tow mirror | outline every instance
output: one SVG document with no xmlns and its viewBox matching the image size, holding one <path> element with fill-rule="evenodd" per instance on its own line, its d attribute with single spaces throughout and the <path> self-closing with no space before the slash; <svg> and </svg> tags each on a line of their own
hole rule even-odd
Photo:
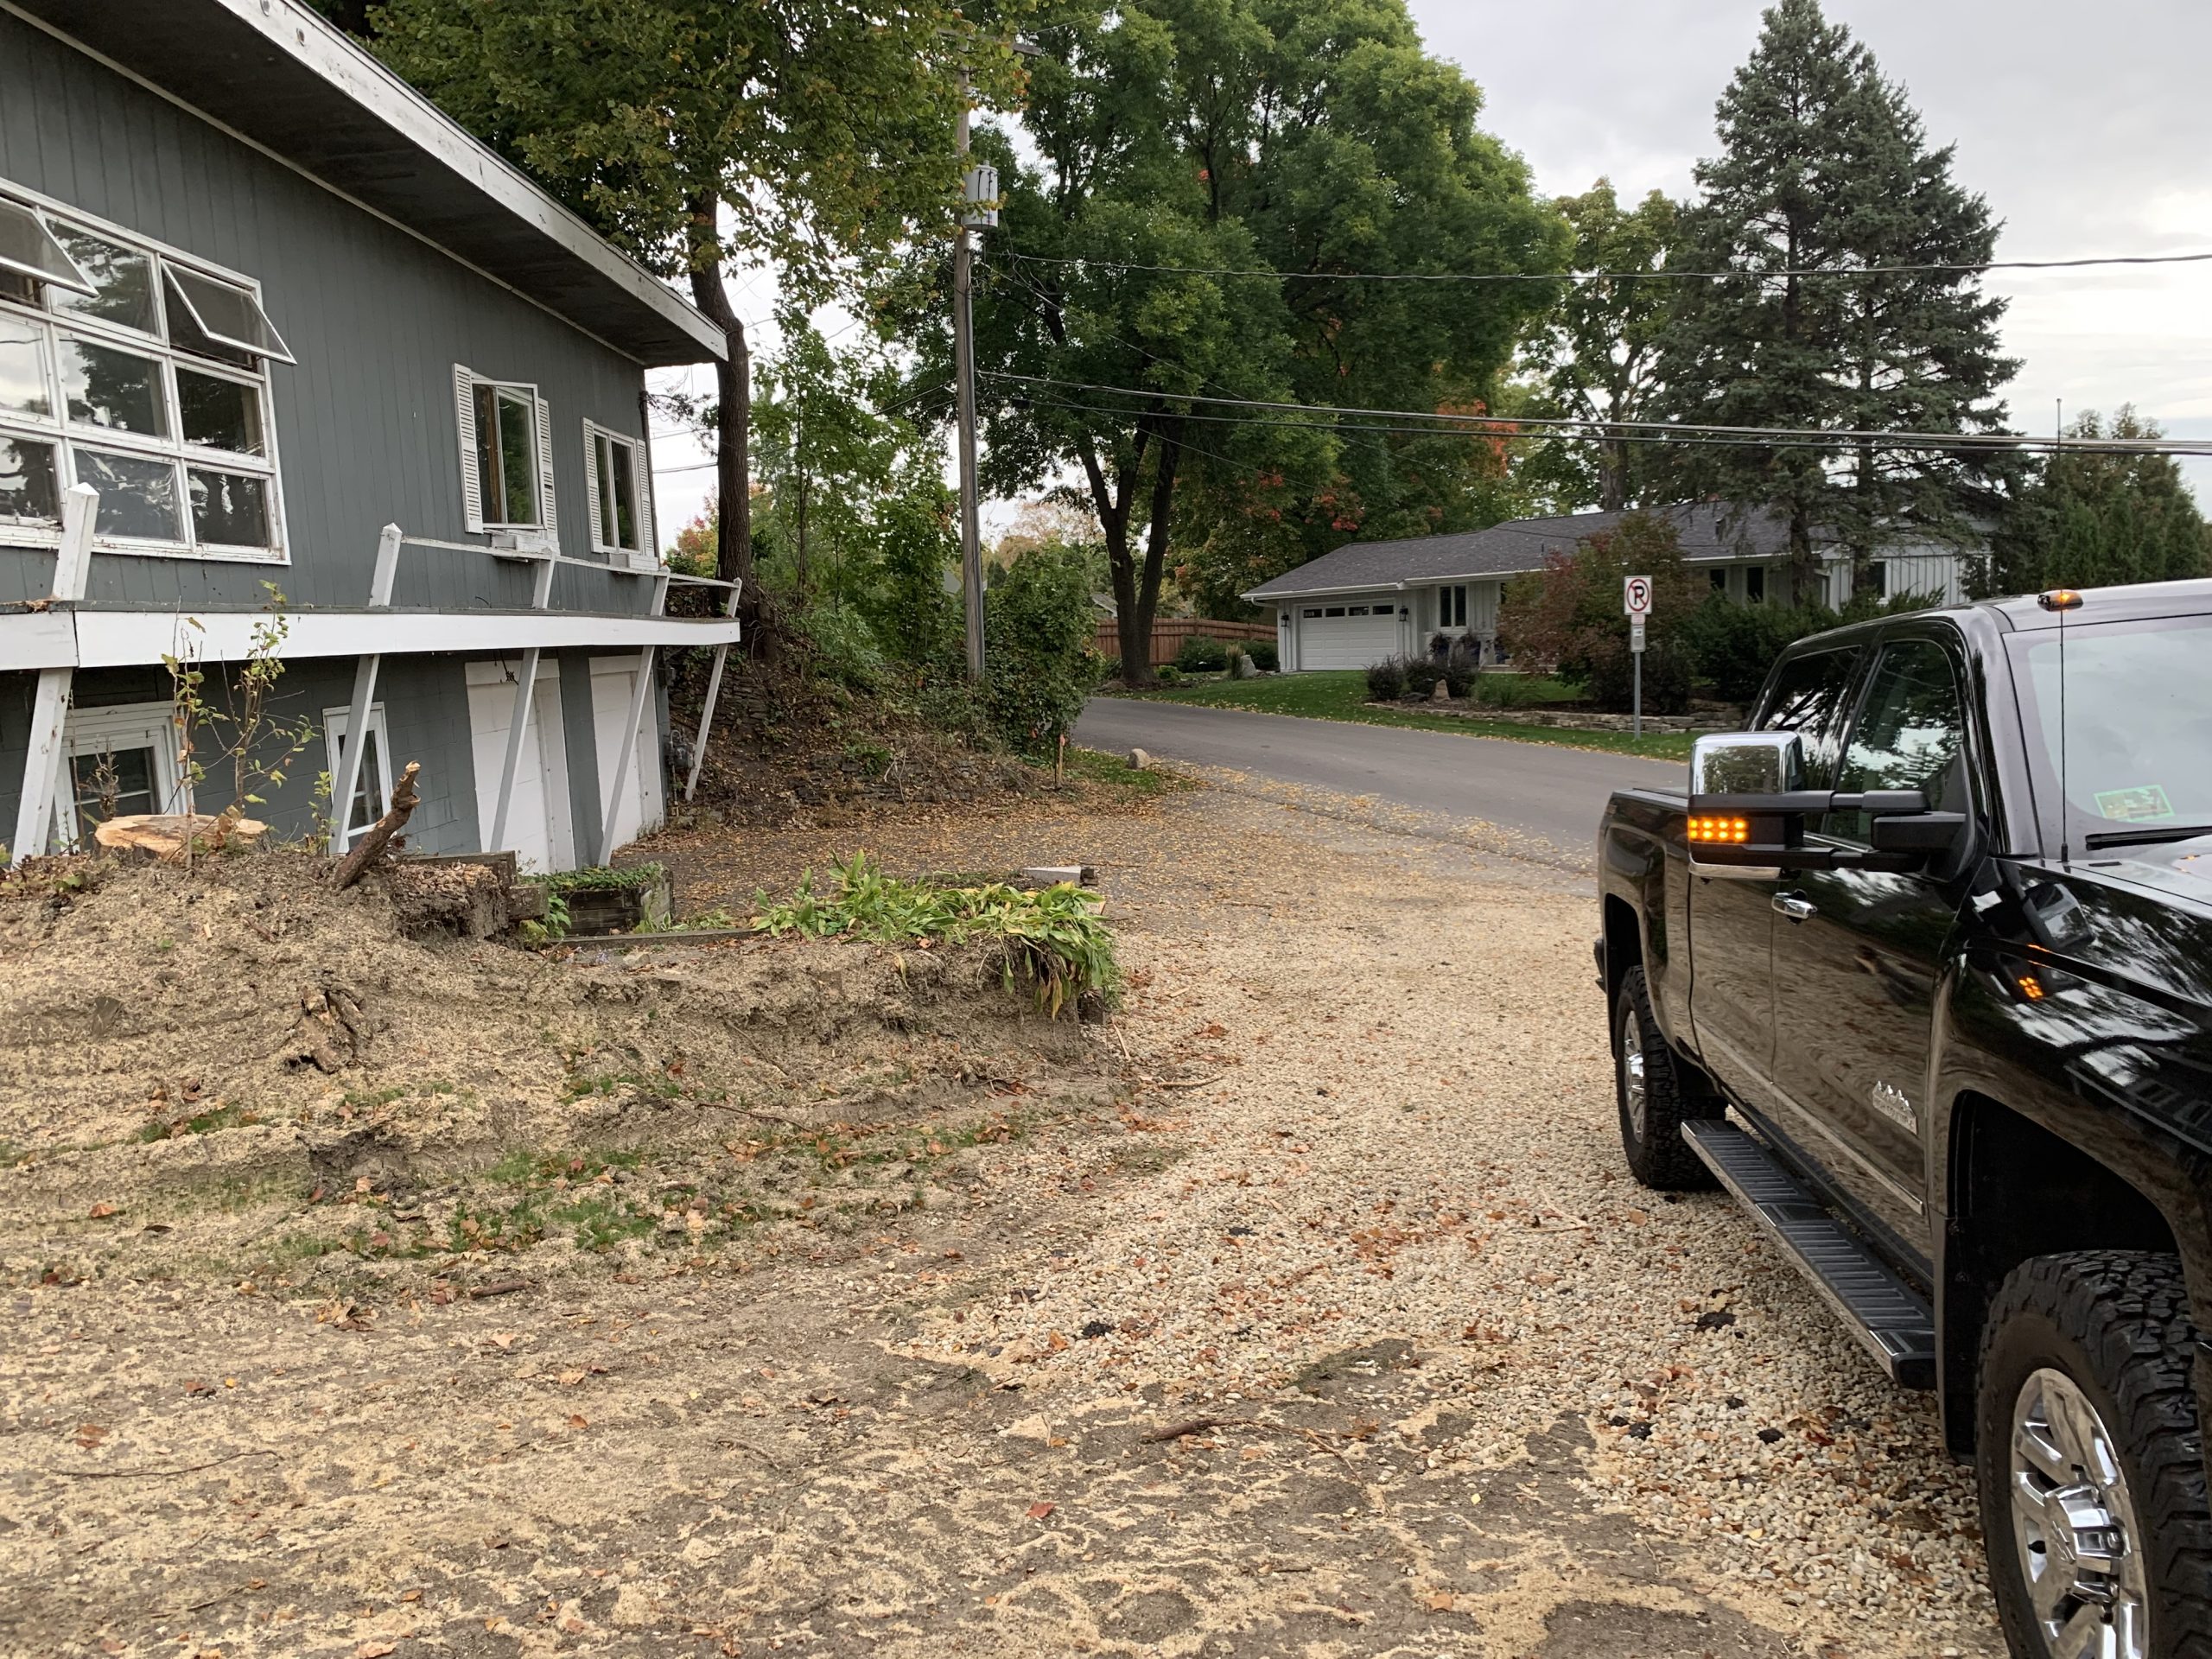
<svg viewBox="0 0 2212 1659">
<path fill-rule="evenodd" d="M 1802 745 L 1796 733 L 1759 733 L 1713 734 L 1697 740 L 1693 750 L 1686 837 L 1692 874 L 1714 879 L 1774 880 L 1789 870 L 1843 868 L 1911 868 L 1955 845 L 1966 825 L 1963 814 L 1929 811 L 1921 790 L 1887 790 L 1849 793 L 1806 788 Z M 1869 817 L 1871 850 L 1804 844 L 1805 820 L 1834 812 L 1862 812 Z"/>
</svg>

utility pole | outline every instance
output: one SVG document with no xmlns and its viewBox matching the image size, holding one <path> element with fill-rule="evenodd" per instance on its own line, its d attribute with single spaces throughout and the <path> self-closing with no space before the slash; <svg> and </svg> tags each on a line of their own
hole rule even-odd
<svg viewBox="0 0 2212 1659">
<path fill-rule="evenodd" d="M 964 204 L 957 231 L 954 259 L 954 329 L 960 533 L 967 673 L 971 683 L 981 685 L 984 678 L 983 591 L 978 499 L 972 321 L 972 274 L 971 226 L 996 221 L 995 209 L 978 210 L 976 204 L 996 200 L 995 169 L 967 168 L 970 145 L 970 77 L 964 64 L 960 72 L 956 137 L 963 168 Z M 988 194 L 978 194 L 984 173 L 991 174 Z"/>
</svg>

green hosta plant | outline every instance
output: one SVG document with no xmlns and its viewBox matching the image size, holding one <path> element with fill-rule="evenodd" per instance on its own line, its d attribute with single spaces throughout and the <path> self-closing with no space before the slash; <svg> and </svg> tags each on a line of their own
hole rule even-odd
<svg viewBox="0 0 2212 1659">
<path fill-rule="evenodd" d="M 771 905 L 761 893 L 753 926 L 772 936 L 855 938 L 889 944 L 931 939 L 957 943 L 976 938 L 998 940 L 1005 946 L 1004 972 L 1010 988 L 1018 980 L 1032 986 L 1041 1010 L 1055 1017 L 1087 993 L 1110 999 L 1118 988 L 1119 973 L 1110 931 L 1095 910 L 1098 894 L 1070 883 L 1032 892 L 995 881 L 956 887 L 889 877 L 864 853 L 836 868 L 834 893 L 818 893 L 810 870 L 789 902 Z"/>
</svg>

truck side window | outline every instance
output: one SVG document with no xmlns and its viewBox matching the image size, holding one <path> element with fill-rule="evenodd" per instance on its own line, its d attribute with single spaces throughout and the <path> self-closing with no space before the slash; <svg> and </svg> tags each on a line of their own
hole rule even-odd
<svg viewBox="0 0 2212 1659">
<path fill-rule="evenodd" d="M 1964 738 L 1963 705 L 1948 655 L 1933 641 L 1912 640 L 1891 645 L 1882 652 L 1834 787 L 1844 791 L 1899 789 L 1922 789 L 1930 810 L 1973 810 Z M 1829 814 L 1827 833 L 1864 844 L 1869 837 L 1864 813 Z"/>
<path fill-rule="evenodd" d="M 1862 654 L 1857 649 L 1813 652 L 1783 663 L 1759 726 L 1762 729 L 1800 732 L 1810 788 L 1832 788 L 1846 707 L 1845 699 Z"/>
</svg>

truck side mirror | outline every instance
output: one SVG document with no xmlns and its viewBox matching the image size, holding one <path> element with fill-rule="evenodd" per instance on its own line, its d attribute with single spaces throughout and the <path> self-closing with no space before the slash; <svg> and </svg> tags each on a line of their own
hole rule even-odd
<svg viewBox="0 0 2212 1659">
<path fill-rule="evenodd" d="M 1694 745 L 1685 836 L 1692 874 L 1710 879 L 1775 880 L 1789 870 L 1853 867 L 1891 870 L 1916 869 L 1956 845 L 1967 823 L 1962 814 L 1929 811 L 1923 791 L 1912 789 L 1847 792 L 1806 789 L 1801 742 L 1795 733 L 1711 734 Z M 1804 844 L 1804 821 L 1833 812 L 1865 813 L 1870 821 L 1869 850 Z"/>
<path fill-rule="evenodd" d="M 1795 838 L 1781 812 L 1749 810 L 1751 805 L 1777 800 L 1802 790 L 1805 774 L 1802 742 L 1796 733 L 1751 732 L 1708 734 L 1694 741 L 1689 768 L 1689 809 L 1686 831 L 1690 873 L 1707 879 L 1775 880 L 1783 873 L 1778 856 Z"/>
</svg>

